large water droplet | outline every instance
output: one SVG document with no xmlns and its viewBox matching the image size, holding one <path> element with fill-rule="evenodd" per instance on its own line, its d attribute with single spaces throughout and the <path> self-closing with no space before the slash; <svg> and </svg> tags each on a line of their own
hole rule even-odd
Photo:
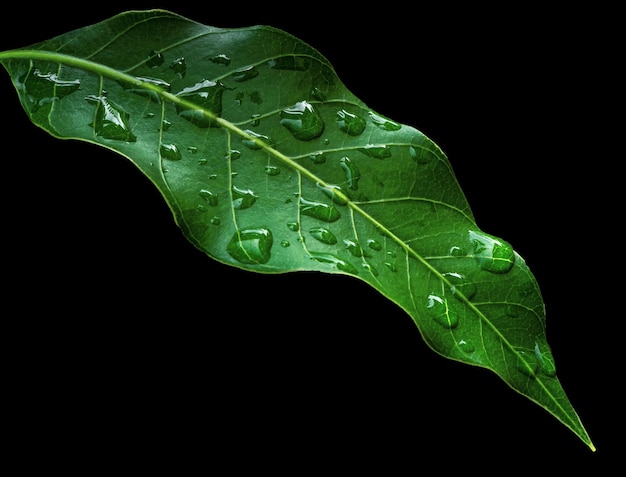
<svg viewBox="0 0 626 477">
<path fill-rule="evenodd" d="M 336 117 L 337 124 L 340 130 L 352 136 L 356 136 L 362 133 L 365 128 L 366 124 L 365 120 L 357 115 L 349 112 L 345 110 L 341 110 L 337 112 Z"/>
<path fill-rule="evenodd" d="M 382 129 L 389 131 L 395 131 L 401 129 L 401 125 L 371 111 L 370 110 L 369 115 L 370 119 L 374 124 Z"/>
<path fill-rule="evenodd" d="M 311 201 L 300 197 L 300 212 L 305 215 L 327 222 L 333 222 L 339 219 L 340 215 L 339 211 L 331 205 L 315 201 Z"/>
<path fill-rule="evenodd" d="M 254 65 L 250 65 L 239 69 L 232 73 L 231 77 L 234 81 L 238 82 L 242 82 L 247 81 L 256 77 L 259 73 Z"/>
<path fill-rule="evenodd" d="M 345 272 L 354 274 L 358 274 L 358 271 L 353 265 L 346 261 L 341 259 L 333 254 L 320 252 L 310 252 L 311 258 L 320 262 L 325 263 L 331 264 L 335 268 Z"/>
<path fill-rule="evenodd" d="M 194 106 L 177 104 L 176 108 L 179 115 L 199 127 L 206 128 L 204 127 L 216 126 L 215 117 L 219 117 L 222 113 L 222 97 L 225 87 L 222 83 L 205 80 L 184 89 L 176 94 L 177 97 L 183 98 Z"/>
<path fill-rule="evenodd" d="M 309 233 L 320 242 L 330 245 L 333 245 L 337 243 L 337 239 L 333 233 L 328 229 L 324 227 L 317 227 L 309 230 Z"/>
<path fill-rule="evenodd" d="M 349 199 L 348 199 L 347 195 L 340 186 L 332 185 L 324 185 L 317 183 L 317 187 L 327 196 L 335 203 L 339 205 L 346 205 Z"/>
<path fill-rule="evenodd" d="M 168 160 L 177 161 L 182 159 L 182 155 L 178 147 L 174 144 L 163 144 L 163 142 L 160 146 L 160 153 L 163 158 Z"/>
<path fill-rule="evenodd" d="M 510 244 L 496 237 L 482 232 L 469 230 L 469 239 L 474 251 L 474 256 L 478 259 L 480 268 L 497 274 L 506 273 L 513 267 L 515 260 L 515 253 Z"/>
<path fill-rule="evenodd" d="M 352 239 L 344 239 L 343 242 L 346 248 L 353 256 L 358 258 L 368 256 L 364 250 L 361 246 L 356 240 Z"/>
<path fill-rule="evenodd" d="M 239 262 L 246 264 L 263 264 L 269 261 L 271 254 L 271 249 L 273 242 L 273 237 L 271 231 L 263 226 L 256 228 L 251 228 L 237 231 L 231 239 L 227 247 L 228 253 Z"/>
<path fill-rule="evenodd" d="M 347 157 L 342 157 L 339 161 L 340 165 L 345 172 L 346 176 L 346 181 L 350 189 L 354 190 L 358 190 L 358 182 L 361 177 L 360 171 L 356 164 L 352 161 Z"/>
<path fill-rule="evenodd" d="M 293 135 L 297 139 L 307 141 L 314 139 L 320 136 L 324 130 L 325 125 L 321 117 L 315 108 L 309 103 L 305 101 L 300 101 L 290 108 L 281 111 L 280 116 L 281 117 L 280 124 L 286 127 Z"/>
<path fill-rule="evenodd" d="M 256 202 L 257 198 L 253 191 L 240 189 L 234 186 L 233 185 L 232 192 L 233 208 L 241 210 L 246 209 L 252 206 Z"/>
<path fill-rule="evenodd" d="M 432 319 L 445 328 L 451 329 L 458 325 L 458 315 L 449 307 L 446 299 L 433 294 L 428 296 L 426 308 Z"/>
<path fill-rule="evenodd" d="M 129 125 L 129 114 L 120 107 L 103 95 L 99 96 L 91 95 L 84 99 L 97 104 L 96 109 L 95 119 L 91 126 L 93 127 L 96 134 L 106 139 L 118 140 L 128 142 L 135 142 L 137 138 L 132 132 Z"/>
</svg>

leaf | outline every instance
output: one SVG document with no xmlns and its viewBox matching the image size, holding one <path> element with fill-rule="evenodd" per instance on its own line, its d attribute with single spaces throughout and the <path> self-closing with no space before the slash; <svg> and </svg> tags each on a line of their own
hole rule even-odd
<svg viewBox="0 0 626 477">
<path fill-rule="evenodd" d="M 504 240 L 480 230 L 444 152 L 421 132 L 375 112 L 346 89 L 327 60 L 317 50 L 283 31 L 263 25 L 237 29 L 212 28 L 163 10 L 125 12 L 110 19 L 23 49 L 0 52 L 0 57 L 32 122 L 56 137 L 84 140 L 110 149 L 130 159 L 158 187 L 186 239 L 215 260 L 257 273 L 278 273 L 307 270 L 348 275 L 364 281 L 409 313 L 429 347 L 447 358 L 490 369 L 515 390 L 547 410 L 594 450 L 593 444 L 561 386 L 545 332 L 545 310 L 538 284 L 522 257 Z"/>
</svg>

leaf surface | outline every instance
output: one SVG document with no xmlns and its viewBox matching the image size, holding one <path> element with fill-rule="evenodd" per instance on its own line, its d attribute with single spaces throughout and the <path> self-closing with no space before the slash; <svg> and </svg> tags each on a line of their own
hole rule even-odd
<svg viewBox="0 0 626 477">
<path fill-rule="evenodd" d="M 525 262 L 506 241 L 480 230 L 444 152 L 421 132 L 372 110 L 343 85 L 331 65 L 317 50 L 283 31 L 266 26 L 232 29 L 209 27 L 164 10 L 130 11 L 23 49 L 1 52 L 0 57 L 32 122 L 56 137 L 83 140 L 108 148 L 130 159 L 158 187 L 186 238 L 213 259 L 253 272 L 278 273 L 307 270 L 349 275 L 364 281 L 409 313 L 429 347 L 447 358 L 490 369 L 499 375 L 509 386 L 550 412 L 591 448 L 595 448 L 559 382 L 545 331 L 545 310 L 538 284 Z"/>
</svg>

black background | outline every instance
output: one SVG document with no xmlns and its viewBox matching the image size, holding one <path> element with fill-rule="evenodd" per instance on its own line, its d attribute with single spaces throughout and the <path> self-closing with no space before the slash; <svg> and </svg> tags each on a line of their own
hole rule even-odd
<svg viewBox="0 0 626 477">
<path fill-rule="evenodd" d="M 611 17 L 611 12 L 536 13 L 512 6 L 502 10 L 378 3 L 354 7 L 320 3 L 283 6 L 212 3 L 192 8 L 181 2 L 130 2 L 121 7 L 99 5 L 73 12 L 73 7 L 49 3 L 32 10 L 17 5 L 15 17 L 4 16 L 0 50 L 25 46 L 102 20 L 128 9 L 165 8 L 210 26 L 235 27 L 265 24 L 283 29 L 315 47 L 331 61 L 345 85 L 375 111 L 425 132 L 448 156 L 482 230 L 508 240 L 526 260 L 541 287 L 547 309 L 548 335 L 563 386 L 599 450 L 595 454 L 544 410 L 515 393 L 490 372 L 449 361 L 428 349 L 408 316 L 364 283 L 343 277 L 308 273 L 264 276 L 221 265 L 195 249 L 180 233 L 158 191 L 125 158 L 83 142 L 54 140 L 26 119 L 7 74 L 0 78 L 2 135 L 4 326 L 7 413 L 19 422 L 11 431 L 15 450 L 25 452 L 24 465 L 43 461 L 52 468 L 102 469 L 127 459 L 125 469 L 170 468 L 180 475 L 188 465 L 206 471 L 254 469 L 300 475 L 306 471 L 350 473 L 364 469 L 378 475 L 517 471 L 521 474 L 542 469 L 600 470 L 621 443 L 621 370 L 610 355 L 621 345 L 616 326 L 623 318 L 619 195 L 615 186 L 618 158 L 603 149 L 611 134 L 600 123 L 612 104 L 605 52 L 611 31 L 594 29 Z"/>
</svg>

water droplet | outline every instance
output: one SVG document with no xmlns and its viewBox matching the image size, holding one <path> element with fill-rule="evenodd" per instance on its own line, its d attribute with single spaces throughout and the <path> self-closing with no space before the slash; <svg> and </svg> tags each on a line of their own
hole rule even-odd
<svg viewBox="0 0 626 477">
<path fill-rule="evenodd" d="M 41 107 L 54 101 L 59 100 L 76 91 L 80 88 L 80 80 L 61 80 L 56 73 L 43 74 L 39 70 L 35 70 L 33 74 L 25 76 L 19 80 L 23 83 L 22 87 L 25 93 L 24 97 L 30 105 L 32 113 L 38 111 Z"/>
<path fill-rule="evenodd" d="M 300 101 L 290 108 L 282 110 L 280 114 L 281 119 L 280 124 L 287 128 L 297 140 L 308 141 L 317 138 L 324 132 L 325 125 L 321 117 L 317 111 L 311 104 L 305 101 Z"/>
<path fill-rule="evenodd" d="M 364 148 L 360 148 L 359 151 L 368 156 L 378 159 L 383 159 L 387 158 L 391 156 L 391 152 L 390 148 L 385 145 L 374 145 L 370 144 L 365 146 Z"/>
<path fill-rule="evenodd" d="M 263 264 L 269 261 L 271 254 L 271 249 L 273 242 L 273 237 L 271 231 L 263 226 L 256 228 L 251 228 L 237 231 L 231 239 L 227 247 L 228 253 L 239 262 L 246 264 Z"/>
<path fill-rule="evenodd" d="M 472 342 L 468 340 L 461 339 L 457 343 L 459 347 L 464 353 L 468 354 L 473 353 L 476 349 Z"/>
<path fill-rule="evenodd" d="M 187 149 L 188 152 L 192 154 L 196 154 L 198 149 L 194 146 L 188 146 Z"/>
<path fill-rule="evenodd" d="M 169 68 L 173 70 L 176 75 L 181 79 L 185 77 L 187 68 L 186 65 L 185 58 L 181 57 L 175 60 L 171 63 Z"/>
<path fill-rule="evenodd" d="M 438 158 L 434 152 L 423 147 L 409 146 L 409 153 L 411 158 L 420 164 L 426 164 Z"/>
<path fill-rule="evenodd" d="M 243 132 L 247 133 L 248 137 L 242 139 L 242 143 L 246 146 L 251 149 L 256 150 L 262 149 L 264 143 L 267 146 L 271 147 L 275 146 L 273 140 L 268 136 L 260 134 L 250 130 L 246 130 Z"/>
<path fill-rule="evenodd" d="M 276 176 L 280 174 L 280 168 L 279 168 L 276 166 L 271 166 L 267 165 L 269 166 L 265 166 L 265 173 L 270 176 Z"/>
<path fill-rule="evenodd" d="M 341 110 L 337 112 L 336 119 L 339 129 L 348 134 L 352 136 L 356 136 L 362 133 L 365 128 L 366 124 L 365 120 L 360 117 L 345 110 Z"/>
<path fill-rule="evenodd" d="M 378 251 L 382 250 L 382 244 L 376 240 L 374 239 L 368 239 L 367 242 L 368 247 L 373 250 Z"/>
<path fill-rule="evenodd" d="M 349 200 L 346 193 L 342 189 L 340 186 L 332 185 L 323 185 L 317 182 L 316 186 L 335 203 L 339 205 L 346 205 Z"/>
<path fill-rule="evenodd" d="M 339 211 L 331 205 L 315 201 L 310 201 L 300 197 L 300 212 L 304 215 L 316 218 L 325 222 L 333 222 L 339 219 L 340 215 Z"/>
<path fill-rule="evenodd" d="M 537 358 L 534 352 L 525 349 L 520 347 L 515 348 L 517 358 L 516 365 L 517 369 L 523 374 L 534 379 L 539 368 Z"/>
<path fill-rule="evenodd" d="M 231 160 L 235 160 L 240 158 L 241 156 L 241 152 L 238 150 L 230 150 L 227 155 L 226 158 Z"/>
<path fill-rule="evenodd" d="M 154 50 L 153 50 L 148 54 L 148 58 L 145 64 L 151 68 L 156 68 L 160 66 L 164 63 L 164 57 L 162 53 Z"/>
<path fill-rule="evenodd" d="M 447 279 L 451 284 L 450 290 L 452 294 L 458 298 L 462 294 L 467 300 L 471 300 L 475 295 L 477 291 L 477 288 L 475 283 L 468 280 L 464 275 L 458 273 L 450 272 L 446 272 L 448 273 L 443 273 L 443 277 Z"/>
<path fill-rule="evenodd" d="M 225 89 L 226 89 L 222 83 L 205 80 L 186 88 L 176 94 L 176 96 L 194 104 L 193 106 L 177 104 L 176 108 L 179 115 L 199 127 L 203 128 L 216 126 L 215 117 L 219 117 L 222 113 L 222 96 Z"/>
<path fill-rule="evenodd" d="M 389 131 L 395 131 L 401 129 L 401 125 L 371 111 L 370 110 L 369 115 L 370 119 L 374 124 L 382 129 Z"/>
<path fill-rule="evenodd" d="M 353 190 L 358 190 L 358 181 L 360 180 L 361 176 L 359 169 L 356 164 L 347 157 L 342 157 L 339 161 L 340 165 L 345 172 L 346 176 L 346 180 L 349 188 Z"/>
<path fill-rule="evenodd" d="M 324 164 L 326 161 L 326 159 L 323 152 L 315 152 L 317 153 L 310 154 L 309 157 L 313 162 L 315 164 Z"/>
<path fill-rule="evenodd" d="M 221 219 L 217 216 L 215 216 L 211 218 L 210 221 L 211 224 L 216 226 L 221 224 Z"/>
<path fill-rule="evenodd" d="M 466 251 L 462 248 L 458 246 L 452 246 L 449 251 L 449 255 L 455 257 L 460 257 L 465 256 L 467 255 Z"/>
<path fill-rule="evenodd" d="M 213 62 L 213 63 L 225 65 L 229 65 L 231 61 L 231 60 L 227 55 L 223 54 L 219 54 L 209 59 Z"/>
<path fill-rule="evenodd" d="M 296 232 L 300 230 L 300 226 L 299 225 L 297 222 L 288 222 L 287 225 L 288 229 L 294 232 Z"/>
<path fill-rule="evenodd" d="M 280 243 L 280 246 L 284 248 L 286 248 L 290 246 L 290 242 L 286 240 L 282 240 Z"/>
<path fill-rule="evenodd" d="M 433 319 L 442 326 L 449 329 L 456 327 L 458 324 L 458 315 L 449 307 L 446 299 L 433 294 L 428 296 L 427 306 L 426 307 L 432 319 Z"/>
<path fill-rule="evenodd" d="M 158 92 L 150 88 L 146 88 L 145 86 L 134 84 L 136 83 L 131 84 L 124 81 L 119 81 L 124 90 L 142 96 L 149 98 L 157 103 L 160 103 L 160 97 Z M 167 82 L 158 78 L 146 77 L 137 77 L 136 79 L 140 81 L 143 85 L 147 84 L 158 88 L 159 90 L 169 92 L 171 91 L 171 85 Z"/>
<path fill-rule="evenodd" d="M 167 120 L 164 119 L 162 122 L 162 130 L 165 131 L 169 130 L 170 126 L 171 126 L 171 122 Z"/>
<path fill-rule="evenodd" d="M 234 81 L 238 82 L 242 82 L 247 81 L 256 77 L 259 73 L 254 65 L 250 65 L 239 69 L 232 73 L 231 77 Z"/>
<path fill-rule="evenodd" d="M 368 263 L 363 263 L 362 266 L 367 270 L 374 276 L 376 277 L 379 276 L 379 273 L 377 269 Z"/>
<path fill-rule="evenodd" d="M 396 266 L 396 265 L 391 262 L 385 262 L 384 264 L 390 271 L 395 273 L 395 272 L 399 271 L 398 270 Z"/>
<path fill-rule="evenodd" d="M 128 142 L 135 142 L 137 138 L 132 132 L 129 125 L 129 114 L 120 107 L 103 95 L 101 96 L 90 95 L 84 99 L 97 104 L 96 109 L 95 119 L 91 126 L 93 127 L 96 134 L 106 139 L 118 140 Z"/>
<path fill-rule="evenodd" d="M 217 206 L 219 201 L 218 199 L 218 195 L 206 189 L 201 189 L 199 193 L 200 197 L 204 199 L 209 205 L 213 206 Z"/>
<path fill-rule="evenodd" d="M 361 257 L 368 256 L 364 250 L 361 246 L 356 240 L 350 239 L 344 239 L 343 242 L 347 250 L 355 257 Z"/>
<path fill-rule="evenodd" d="M 556 374 L 556 369 L 554 359 L 550 351 L 542 351 L 540 348 L 538 343 L 536 341 L 534 352 L 540 369 L 542 373 L 549 377 L 554 377 Z"/>
<path fill-rule="evenodd" d="M 329 245 L 333 245 L 337 243 L 337 239 L 333 233 L 328 229 L 324 227 L 317 227 L 309 230 L 309 233 L 316 239 L 321 242 Z"/>
<path fill-rule="evenodd" d="M 321 91 L 321 89 L 317 87 L 313 87 L 311 91 L 311 96 L 316 100 L 321 102 L 325 102 L 327 98 L 325 94 Z"/>
<path fill-rule="evenodd" d="M 357 269 L 351 264 L 343 260 L 336 256 L 329 253 L 317 252 L 310 252 L 311 258 L 320 262 L 325 263 L 331 264 L 335 268 L 345 272 L 354 274 L 358 274 Z"/>
<path fill-rule="evenodd" d="M 168 160 L 177 161 L 182 159 L 182 155 L 178 148 L 175 144 L 163 144 L 163 142 L 160 146 L 160 153 L 163 158 Z"/>
<path fill-rule="evenodd" d="M 287 70 L 298 71 L 304 71 L 308 69 L 309 65 L 309 59 L 305 57 L 301 56 L 296 56 L 290 55 L 288 56 L 278 57 L 268 61 L 268 66 L 273 69 Z"/>
<path fill-rule="evenodd" d="M 233 186 L 232 190 L 233 208 L 240 210 L 246 209 L 252 206 L 256 202 L 257 198 L 253 191 L 240 189 L 234 186 Z"/>
<path fill-rule="evenodd" d="M 478 259 L 480 268 L 493 273 L 499 274 L 508 272 L 513 267 L 515 260 L 515 253 L 510 244 L 494 236 L 482 232 L 469 230 L 469 240 L 473 247 L 474 252 L 474 256 Z"/>
</svg>

